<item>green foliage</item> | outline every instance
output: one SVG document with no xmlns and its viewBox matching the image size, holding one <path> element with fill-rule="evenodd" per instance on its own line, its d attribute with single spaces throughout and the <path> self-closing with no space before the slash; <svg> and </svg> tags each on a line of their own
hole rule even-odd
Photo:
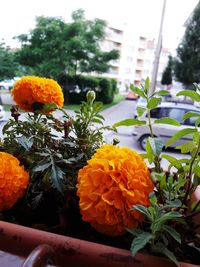
<svg viewBox="0 0 200 267">
<path fill-rule="evenodd" d="M 199 2 L 197 6 L 194 11 L 194 12 L 191 17 L 188 21 L 186 25 L 186 28 L 184 36 L 182 40 L 177 49 L 177 59 L 175 60 L 175 64 L 174 69 L 177 80 L 183 83 L 188 86 L 193 85 L 191 84 L 195 82 L 198 83 L 200 82 L 200 69 L 199 65 L 200 59 L 199 41 L 200 35 L 200 4 Z"/>
<path fill-rule="evenodd" d="M 109 78 L 101 78 L 99 82 L 99 85 L 101 89 L 101 93 L 100 91 L 98 95 L 99 100 L 106 104 L 111 103 L 113 101 L 115 92 L 115 88 L 113 88 L 113 85 L 112 80 L 107 79 Z"/>
<path fill-rule="evenodd" d="M 69 103 L 74 103 L 79 104 L 85 99 L 87 91 L 91 90 L 95 91 L 97 100 L 100 101 L 105 104 L 112 103 L 114 98 L 114 96 L 117 91 L 117 85 L 116 80 L 108 78 L 102 78 L 94 76 L 87 76 L 83 75 L 85 76 L 70 77 L 66 78 L 68 79 L 68 83 L 69 97 Z"/>
<path fill-rule="evenodd" d="M 145 125 L 146 123 L 146 121 L 142 121 L 135 119 L 125 119 L 125 120 L 118 122 L 113 125 L 115 127 L 124 126 L 139 125 Z"/>
<path fill-rule="evenodd" d="M 134 237 L 131 246 L 131 251 L 134 256 L 138 251 L 143 250 L 147 251 L 153 254 L 166 256 L 178 266 L 179 266 L 178 260 L 183 261 L 187 251 L 191 249 L 191 241 L 194 248 L 197 252 L 200 240 L 198 235 L 193 231 L 194 225 L 191 218 L 200 213 L 200 202 L 193 204 L 192 208 L 188 207 L 188 204 L 191 199 L 192 194 L 200 183 L 200 134 L 197 128 L 200 116 L 198 112 L 189 112 L 184 115 L 182 119 L 183 121 L 189 118 L 197 118 L 195 127 L 191 128 L 186 128 L 179 131 L 166 142 L 165 147 L 185 136 L 190 135 L 193 139 L 177 147 L 183 153 L 189 153 L 189 157 L 185 159 L 177 159 L 172 156 L 164 154 L 163 150 L 164 145 L 159 138 L 154 137 L 153 126 L 159 123 L 176 126 L 180 126 L 179 122 L 171 118 L 160 118 L 155 120 L 151 120 L 150 111 L 155 108 L 158 107 L 161 101 L 161 96 L 169 93 L 165 90 L 158 90 L 152 93 L 150 91 L 150 80 L 147 78 L 141 88 L 131 85 L 131 90 L 135 93 L 144 98 L 147 104 L 146 107 L 137 108 L 137 114 L 139 119 L 147 111 L 147 121 L 142 121 L 138 119 L 129 119 L 117 123 L 113 126 L 118 127 L 124 125 L 128 126 L 137 124 L 139 128 L 140 125 L 147 124 L 151 135 L 147 140 L 146 145 L 146 153 L 141 156 L 147 160 L 151 167 L 151 177 L 154 184 L 154 191 L 150 195 L 150 207 L 138 205 L 134 205 L 132 210 L 136 210 L 144 215 L 145 219 L 140 225 L 138 229 L 127 229 Z M 189 97 L 194 101 L 200 101 L 200 87 L 194 83 L 195 91 L 184 90 L 179 92 L 178 95 L 183 95 Z M 163 159 L 167 160 L 169 164 L 168 170 L 163 170 L 161 163 Z M 189 258 L 192 262 L 193 257 Z"/>
<path fill-rule="evenodd" d="M 38 109 L 33 113 L 29 113 L 24 121 L 15 117 L 7 122 L 3 128 L 4 137 L 0 144 L 0 151 L 4 151 L 16 156 L 29 172 L 31 179 L 30 184 L 25 197 L 26 201 L 19 206 L 16 214 L 20 214 L 20 210 L 26 210 L 31 213 L 42 209 L 44 213 L 49 208 L 48 204 L 45 205 L 41 203 L 48 203 L 49 198 L 54 200 L 54 206 L 55 210 L 52 209 L 52 217 L 56 216 L 60 210 L 64 209 L 69 205 L 68 201 L 77 202 L 76 193 L 77 175 L 79 170 L 83 167 L 96 151 L 104 143 L 103 136 L 103 130 L 113 130 L 113 128 L 104 125 L 104 117 L 99 113 L 102 108 L 102 102 L 95 102 L 95 92 L 88 92 L 87 102 L 82 102 L 80 109 L 75 112 L 75 116 L 71 117 L 61 108 L 62 116 L 58 121 L 52 114 L 48 114 L 48 110 L 59 109 L 51 103 L 43 106 L 42 112 L 46 112 L 46 116 Z"/>
<path fill-rule="evenodd" d="M 119 54 L 118 50 L 112 50 L 109 52 L 102 52 L 100 48 L 100 42 L 105 38 L 105 32 L 106 22 L 100 19 L 86 20 L 84 14 L 83 10 L 79 9 L 72 13 L 72 23 L 65 23 L 63 19 L 58 17 L 47 17 L 41 16 L 36 18 L 36 27 L 27 34 L 23 34 L 17 37 L 21 44 L 21 49 L 19 49 L 17 54 L 19 62 L 25 66 L 29 67 L 30 72 L 36 75 L 58 79 L 62 73 L 69 75 L 77 75 L 77 73 L 89 73 L 95 71 L 100 73 L 108 71 L 109 65 L 109 61 L 118 58 Z"/>
<path fill-rule="evenodd" d="M 171 205 L 166 205 L 161 207 L 157 205 L 157 198 L 153 193 L 150 197 L 150 202 L 151 204 L 149 208 L 139 205 L 135 205 L 131 210 L 136 210 L 142 213 L 147 219 L 145 230 L 129 229 L 128 231 L 134 235 L 135 237 L 132 242 L 131 249 L 132 254 L 135 255 L 138 251 L 142 249 L 149 244 L 151 251 L 158 254 L 164 255 L 171 259 L 175 264 L 179 266 L 174 253 L 167 248 L 168 244 L 168 239 L 171 239 L 180 244 L 181 244 L 181 236 L 173 227 L 169 226 L 169 223 L 174 221 L 179 222 L 179 219 L 183 216 L 178 212 L 169 210 L 169 208 L 177 208 L 177 203 L 171 203 Z M 179 205 L 182 203 L 178 203 Z"/>
<path fill-rule="evenodd" d="M 177 120 L 170 118 L 166 117 L 166 119 L 164 116 L 163 118 L 157 119 L 153 122 L 155 123 L 168 124 L 176 126 L 180 126 L 180 124 Z"/>
<path fill-rule="evenodd" d="M 166 67 L 162 75 L 161 84 L 166 85 L 170 85 L 172 84 L 173 70 L 173 66 L 174 64 L 172 56 L 170 55 L 168 58 L 168 62 Z"/>
<path fill-rule="evenodd" d="M 177 140 L 178 140 L 182 137 L 186 135 L 191 134 L 197 132 L 197 129 L 187 128 L 188 129 L 183 129 L 179 131 L 167 141 L 166 146 L 167 147 L 171 144 Z"/>
<path fill-rule="evenodd" d="M 2 80 L 12 78 L 16 75 L 18 70 L 19 66 L 15 60 L 15 55 L 13 51 L 8 47 L 6 47 L 4 43 L 0 43 L 0 80 Z"/>
</svg>

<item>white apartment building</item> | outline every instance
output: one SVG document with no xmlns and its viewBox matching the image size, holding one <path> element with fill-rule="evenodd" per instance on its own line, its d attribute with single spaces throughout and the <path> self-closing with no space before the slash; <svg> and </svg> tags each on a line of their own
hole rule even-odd
<svg viewBox="0 0 200 267">
<path fill-rule="evenodd" d="M 153 67 L 155 54 L 156 44 L 155 40 L 152 40 L 144 36 L 138 34 L 124 24 L 119 26 L 114 25 L 110 25 L 107 27 L 105 40 L 101 46 L 102 50 L 107 51 L 114 49 L 119 49 L 120 55 L 119 59 L 111 62 L 109 71 L 103 75 L 104 76 L 117 79 L 119 86 L 120 90 L 128 90 L 131 82 L 139 86 L 144 78 L 145 79 L 148 75 L 151 78 Z M 157 79 L 158 86 L 159 87 L 162 76 L 163 71 L 166 66 L 170 52 L 168 48 L 162 48 Z"/>
<path fill-rule="evenodd" d="M 151 80 L 155 57 L 156 44 L 155 39 L 152 40 L 142 36 L 139 36 L 139 40 L 136 58 L 134 82 L 137 86 L 141 84 L 142 80 L 146 79 L 147 75 Z M 166 48 L 162 48 L 161 50 L 159 63 L 159 67 L 157 77 L 157 86 L 160 87 L 161 85 L 162 74 L 168 62 L 168 57 L 170 54 L 170 50 Z"/>
</svg>

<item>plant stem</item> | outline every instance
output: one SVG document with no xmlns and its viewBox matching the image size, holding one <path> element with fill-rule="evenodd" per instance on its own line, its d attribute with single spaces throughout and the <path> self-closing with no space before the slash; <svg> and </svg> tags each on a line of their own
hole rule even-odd
<svg viewBox="0 0 200 267">
<path fill-rule="evenodd" d="M 150 131 L 151 136 L 153 139 L 154 136 L 152 127 L 151 122 L 150 110 L 148 108 L 148 124 Z"/>
<path fill-rule="evenodd" d="M 148 112 L 148 125 L 150 130 L 151 138 L 155 138 L 154 137 L 151 121 L 150 110 L 149 108 L 147 112 Z M 156 172 L 160 172 L 161 168 L 160 167 L 159 159 L 156 155 L 154 158 L 154 161 Z"/>
</svg>

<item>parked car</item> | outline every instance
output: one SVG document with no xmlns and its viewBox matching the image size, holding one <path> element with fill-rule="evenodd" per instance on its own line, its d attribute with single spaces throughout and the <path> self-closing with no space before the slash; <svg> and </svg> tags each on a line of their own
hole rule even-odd
<svg viewBox="0 0 200 267">
<path fill-rule="evenodd" d="M 0 105 L 0 121 L 4 120 L 5 118 L 5 113 L 4 109 L 2 105 Z"/>
<path fill-rule="evenodd" d="M 8 90 L 12 89 L 13 86 L 16 81 L 20 79 L 20 77 L 14 77 L 13 79 L 0 81 L 0 89 L 3 90 Z"/>
<path fill-rule="evenodd" d="M 153 131 L 155 136 L 160 138 L 163 142 L 164 143 L 178 131 L 185 128 L 191 127 L 193 128 L 195 124 L 196 118 L 192 117 L 187 119 L 183 122 L 182 119 L 183 115 L 188 112 L 196 112 L 200 113 L 200 108 L 194 106 L 189 104 L 184 104 L 169 102 L 163 102 L 156 108 L 151 110 L 151 112 L 150 112 L 152 120 L 158 119 L 163 117 L 167 117 L 175 119 L 181 124 L 181 126 L 177 126 L 164 124 L 153 124 Z M 149 127 L 146 125 L 142 125 L 140 126 L 134 126 L 134 128 L 133 135 L 135 140 L 138 141 L 142 149 L 145 150 L 145 147 L 147 139 L 150 135 Z M 171 147 L 175 147 L 182 144 L 187 141 L 191 140 L 191 137 L 187 135 L 182 138 L 171 144 Z M 140 119 L 143 120 L 147 120 L 147 112 L 145 112 Z"/>
<path fill-rule="evenodd" d="M 136 100 L 138 97 L 138 95 L 137 95 L 131 91 L 127 91 L 129 92 L 126 94 L 126 99 L 129 100 Z"/>
</svg>

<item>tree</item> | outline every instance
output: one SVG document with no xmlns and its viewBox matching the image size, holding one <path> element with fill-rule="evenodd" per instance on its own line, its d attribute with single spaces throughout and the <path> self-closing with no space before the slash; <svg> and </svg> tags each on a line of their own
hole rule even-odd
<svg viewBox="0 0 200 267">
<path fill-rule="evenodd" d="M 18 68 L 18 64 L 15 61 L 15 55 L 13 51 L 8 47 L 6 47 L 4 43 L 0 43 L 0 80 L 9 79 L 14 77 Z"/>
<path fill-rule="evenodd" d="M 18 57 L 21 64 L 30 67 L 30 72 L 37 75 L 58 79 L 61 74 L 76 75 L 83 72 L 87 73 L 95 71 L 100 72 L 106 72 L 109 67 L 109 61 L 118 58 L 119 54 L 118 50 L 113 50 L 109 52 L 102 52 L 99 45 L 105 36 L 105 28 L 106 24 L 105 21 L 99 19 L 89 20 L 85 19 L 83 10 L 80 9 L 72 13 L 72 23 L 65 23 L 61 18 L 49 17 L 36 17 L 36 27 L 29 34 L 25 34 L 18 36 L 18 40 L 20 41 L 22 46 L 18 53 Z"/>
<path fill-rule="evenodd" d="M 162 75 L 162 77 L 161 84 L 166 85 L 167 85 L 167 86 L 172 84 L 172 75 L 173 63 L 173 59 L 171 55 L 168 58 L 168 62 L 166 67 Z"/>
<path fill-rule="evenodd" d="M 195 82 L 199 83 L 200 81 L 200 41 L 199 43 L 200 37 L 200 3 L 198 3 L 198 4 L 194 11 L 192 16 L 188 22 L 186 28 L 184 36 L 181 43 L 179 45 L 177 49 L 177 58 L 175 61 L 175 67 L 174 65 L 175 75 L 177 79 L 177 80 L 188 86 Z"/>
</svg>

